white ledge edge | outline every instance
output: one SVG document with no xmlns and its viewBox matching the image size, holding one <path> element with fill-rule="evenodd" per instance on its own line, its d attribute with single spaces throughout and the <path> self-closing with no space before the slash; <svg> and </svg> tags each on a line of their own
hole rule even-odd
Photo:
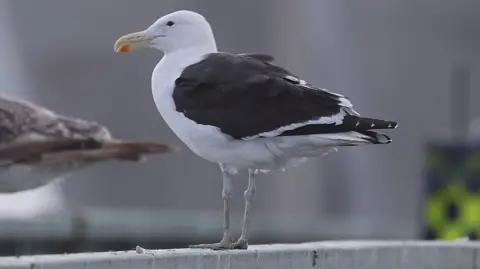
<svg viewBox="0 0 480 269">
<path fill-rule="evenodd" d="M 380 268 L 384 269 L 433 268 L 437 269 L 468 268 L 480 268 L 480 243 L 473 241 L 460 242 L 442 241 L 324 241 L 296 244 L 251 245 L 248 250 L 233 250 L 219 251 L 192 249 L 147 250 L 144 254 L 131 251 L 46 255 L 7 257 L 0 258 L 0 268 L 16 268 L 41 269 L 60 268 L 71 269 L 75 268 L 122 269 L 146 269 L 175 268 L 189 269 L 226 268 L 293 269 L 315 268 L 330 269 L 354 269 L 363 268 L 373 269 Z"/>
</svg>

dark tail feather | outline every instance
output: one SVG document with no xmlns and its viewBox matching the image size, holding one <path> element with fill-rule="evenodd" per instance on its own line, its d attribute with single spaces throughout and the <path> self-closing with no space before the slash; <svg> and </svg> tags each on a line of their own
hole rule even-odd
<svg viewBox="0 0 480 269">
<path fill-rule="evenodd" d="M 377 119 L 360 117 L 352 116 L 346 116 L 343 121 L 342 125 L 349 126 L 354 130 L 357 131 L 371 130 L 378 129 L 393 129 L 397 128 L 398 124 L 397 122 L 391 121 L 381 120 Z"/>
<path fill-rule="evenodd" d="M 388 144 L 392 142 L 391 138 L 389 136 L 370 130 L 381 129 L 393 129 L 397 128 L 398 124 L 397 122 L 369 118 L 349 117 L 345 117 L 344 123 L 349 124 L 354 124 L 354 129 L 355 131 L 364 135 L 368 138 L 365 138 L 373 144 Z"/>
</svg>

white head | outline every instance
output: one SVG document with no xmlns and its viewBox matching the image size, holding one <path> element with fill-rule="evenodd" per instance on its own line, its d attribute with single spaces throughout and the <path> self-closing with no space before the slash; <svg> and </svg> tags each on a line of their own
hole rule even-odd
<svg viewBox="0 0 480 269">
<path fill-rule="evenodd" d="M 135 49 L 145 47 L 154 48 L 162 51 L 168 53 L 196 46 L 212 46 L 216 49 L 214 37 L 210 26 L 206 19 L 201 15 L 192 11 L 180 10 L 164 16 L 159 19 L 144 31 L 128 34 L 118 39 L 113 47 L 116 52 L 129 52 Z"/>
</svg>

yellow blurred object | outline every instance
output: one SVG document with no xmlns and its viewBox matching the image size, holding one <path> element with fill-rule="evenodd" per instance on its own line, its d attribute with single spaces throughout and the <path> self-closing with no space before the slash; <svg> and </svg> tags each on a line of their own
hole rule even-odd
<svg viewBox="0 0 480 269">
<path fill-rule="evenodd" d="M 470 194 L 461 204 L 460 212 L 461 210 L 461 216 L 463 216 L 462 220 L 464 223 L 464 225 L 472 229 L 480 229 L 480 196 L 478 195 L 474 195 Z"/>
<path fill-rule="evenodd" d="M 427 239 L 432 239 L 455 240 L 460 237 L 470 236 L 474 239 L 480 238 L 480 190 L 478 189 L 480 185 L 480 148 L 476 147 L 460 146 L 433 147 L 427 155 L 428 189 L 425 211 L 425 216 L 426 234 L 423 236 Z"/>
<path fill-rule="evenodd" d="M 440 239 L 449 240 L 454 241 L 452 240 L 457 240 L 457 238 L 463 237 L 465 233 L 465 232 L 462 226 L 458 225 L 446 225 L 442 230 L 440 234 Z"/>
</svg>

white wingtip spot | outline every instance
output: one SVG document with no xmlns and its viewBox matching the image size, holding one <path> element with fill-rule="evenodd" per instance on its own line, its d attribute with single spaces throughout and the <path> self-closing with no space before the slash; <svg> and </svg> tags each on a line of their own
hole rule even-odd
<svg viewBox="0 0 480 269">
<path fill-rule="evenodd" d="M 389 123 L 387 127 L 390 128 L 394 129 L 398 127 L 398 123 L 393 124 L 391 122 L 390 125 Z"/>
<path fill-rule="evenodd" d="M 371 128 L 375 127 L 375 124 L 373 122 L 371 125 Z"/>
</svg>

